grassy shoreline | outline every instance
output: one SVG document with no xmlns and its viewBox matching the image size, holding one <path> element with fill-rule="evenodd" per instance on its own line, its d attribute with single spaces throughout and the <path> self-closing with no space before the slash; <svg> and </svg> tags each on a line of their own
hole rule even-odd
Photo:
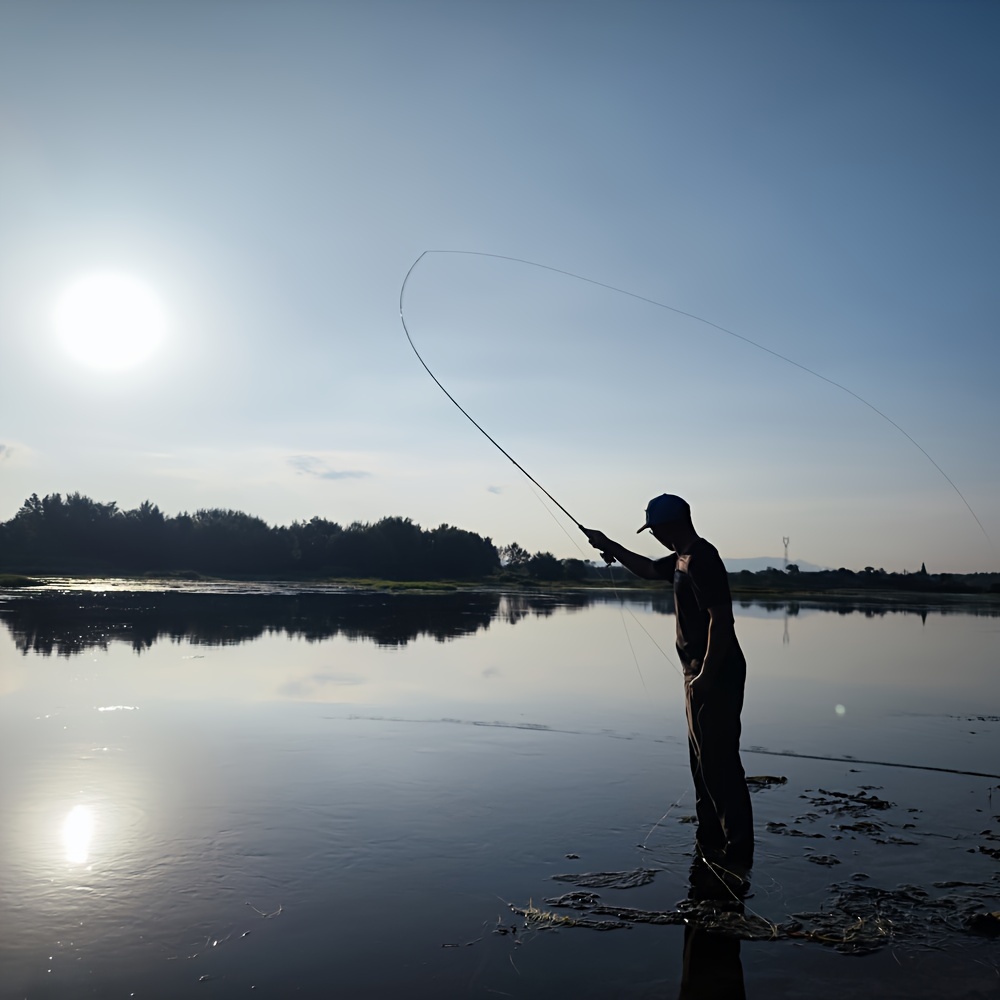
<svg viewBox="0 0 1000 1000">
<path fill-rule="evenodd" d="M 625 578 L 611 582 L 602 580 L 572 581 L 543 581 L 510 576 L 477 580 L 390 580 L 375 578 L 282 578 L 266 576 L 210 576 L 184 572 L 132 576 L 120 575 L 65 574 L 32 576 L 13 573 L 0 573 L 0 590 L 18 590 L 28 588 L 48 588 L 71 582 L 75 586 L 113 581 L 116 589 L 126 590 L 133 583 L 138 591 L 161 585 L 172 588 L 201 585 L 234 585 L 272 584 L 289 587 L 326 588 L 363 593 L 444 593 L 466 591 L 586 592 L 590 591 L 661 592 L 667 589 L 664 582 Z M 733 582 L 731 589 L 734 602 L 792 603 L 859 603 L 887 606 L 909 605 L 930 606 L 970 604 L 1000 607 L 1000 594 L 985 592 L 919 591 L 865 588 L 822 589 L 747 588 Z"/>
</svg>

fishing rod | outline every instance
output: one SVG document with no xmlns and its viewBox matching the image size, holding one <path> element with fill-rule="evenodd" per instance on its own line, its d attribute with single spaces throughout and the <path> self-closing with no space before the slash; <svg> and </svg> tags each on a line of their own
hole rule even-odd
<svg viewBox="0 0 1000 1000">
<path fill-rule="evenodd" d="M 410 347 L 427 373 L 455 406 L 509 461 L 533 483 L 579 528 L 584 531 L 582 524 L 477 422 L 452 395 L 429 367 L 417 348 L 406 323 L 404 307 L 404 297 L 408 281 L 420 262 L 429 254 L 471 256 L 512 262 L 557 274 L 617 293 L 704 324 L 718 331 L 752 346 L 848 394 L 891 425 L 913 445 L 945 480 L 960 499 L 995 552 L 996 546 L 969 502 L 956 484 L 931 455 L 900 425 L 879 408 L 846 386 L 789 357 L 743 335 L 689 312 L 632 291 L 550 265 L 512 256 L 481 251 L 444 249 L 426 249 L 415 259 L 406 273 L 400 289 L 399 300 L 400 319 Z"/>
<path fill-rule="evenodd" d="M 404 308 L 404 297 L 407 283 L 413 271 L 427 253 L 475 253 L 471 251 L 446 251 L 424 250 L 407 271 L 400 289 L 399 308 L 401 324 L 410 346 L 423 368 L 446 396 L 473 425 L 478 430 L 521 472 L 539 489 L 583 532 L 583 526 L 565 507 L 479 424 L 445 387 L 427 364 L 416 346 L 406 323 Z"/>
</svg>

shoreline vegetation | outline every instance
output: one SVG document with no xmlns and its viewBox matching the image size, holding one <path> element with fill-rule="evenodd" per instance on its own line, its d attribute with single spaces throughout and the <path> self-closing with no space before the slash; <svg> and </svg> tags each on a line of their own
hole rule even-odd
<svg viewBox="0 0 1000 1000">
<path fill-rule="evenodd" d="M 356 590 L 437 591 L 484 588 L 503 588 L 660 590 L 663 583 L 639 580 L 617 565 L 611 568 L 581 559 L 560 559 L 547 552 L 530 553 L 516 542 L 497 547 L 490 538 L 446 524 L 428 530 L 403 517 L 387 517 L 373 523 L 354 522 L 346 527 L 319 517 L 285 526 L 269 526 L 262 519 L 237 511 L 214 508 L 168 517 L 149 501 L 130 511 L 75 493 L 29 497 L 10 521 L 0 522 L 0 589 L 45 585 L 55 578 L 132 580 L 147 587 L 152 583 L 280 581 L 289 584 L 334 586 Z M 1000 573 L 930 574 L 922 564 L 918 571 L 889 572 L 876 568 L 803 571 L 792 565 L 728 574 L 734 598 L 801 600 L 838 598 L 884 602 L 957 600 L 1000 602 Z"/>
<path fill-rule="evenodd" d="M 105 585 L 121 591 L 154 589 L 159 585 L 166 589 L 183 589 L 185 584 L 195 588 L 198 584 L 234 587 L 269 584 L 285 588 L 328 589 L 332 592 L 423 594 L 495 591 L 558 592 L 583 591 L 666 592 L 663 581 L 620 580 L 547 581 L 503 574 L 482 579 L 442 580 L 394 580 L 390 579 L 306 577 L 282 578 L 267 576 L 218 577 L 187 573 L 177 574 L 146 573 L 140 576 L 113 574 L 47 574 L 35 576 L 0 573 L 0 591 L 34 588 L 84 587 L 88 585 Z M 981 605 L 1000 608 L 1000 593 L 978 590 L 902 590 L 867 588 L 863 589 L 785 589 L 741 586 L 731 582 L 731 591 L 735 604 L 826 604 L 933 607 Z"/>
</svg>

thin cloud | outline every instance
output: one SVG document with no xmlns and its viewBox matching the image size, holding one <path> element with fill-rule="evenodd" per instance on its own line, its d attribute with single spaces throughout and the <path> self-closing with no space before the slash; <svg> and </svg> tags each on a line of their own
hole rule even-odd
<svg viewBox="0 0 1000 1000">
<path fill-rule="evenodd" d="M 9 459 L 13 453 L 13 449 L 10 446 L 0 443 L 0 461 L 4 461 Z"/>
<path fill-rule="evenodd" d="M 498 495 L 502 494 L 504 487 L 495 485 L 491 485 L 486 487 L 487 491 L 493 494 Z"/>
<path fill-rule="evenodd" d="M 300 474 L 328 480 L 357 479 L 370 477 L 371 473 L 360 470 L 340 470 L 331 468 L 326 462 L 313 456 L 302 455 L 288 457 L 288 463 Z"/>
</svg>

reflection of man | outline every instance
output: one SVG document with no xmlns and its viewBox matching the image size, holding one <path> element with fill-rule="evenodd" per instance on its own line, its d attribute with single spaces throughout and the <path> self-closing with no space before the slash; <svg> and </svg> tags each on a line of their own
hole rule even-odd
<svg viewBox="0 0 1000 1000">
<path fill-rule="evenodd" d="M 685 925 L 682 976 L 679 1000 L 745 1000 L 746 994 L 740 952 L 740 938 L 715 934 L 690 923 Z"/>
<path fill-rule="evenodd" d="M 745 1000 L 746 996 L 742 964 L 740 955 L 741 943 L 738 937 L 711 931 L 701 924 L 697 915 L 693 915 L 685 922 L 682 979 L 678 1000 Z M 742 901 L 734 899 L 728 888 L 703 868 L 692 870 L 688 900 L 708 920 L 716 907 L 743 915 Z"/>
<path fill-rule="evenodd" d="M 741 884 L 752 866 L 754 845 L 751 802 L 739 753 L 740 721 L 747 664 L 735 633 L 731 596 L 725 567 L 715 547 L 695 532 L 688 503 L 676 495 L 664 494 L 650 501 L 641 531 L 648 528 L 657 540 L 675 554 L 654 561 L 631 551 L 597 530 L 583 529 L 592 545 L 609 561 L 616 559 L 632 572 L 642 578 L 672 580 L 675 604 L 676 646 L 684 671 L 690 759 L 695 788 L 698 825 L 696 852 L 721 876 Z"/>
</svg>

